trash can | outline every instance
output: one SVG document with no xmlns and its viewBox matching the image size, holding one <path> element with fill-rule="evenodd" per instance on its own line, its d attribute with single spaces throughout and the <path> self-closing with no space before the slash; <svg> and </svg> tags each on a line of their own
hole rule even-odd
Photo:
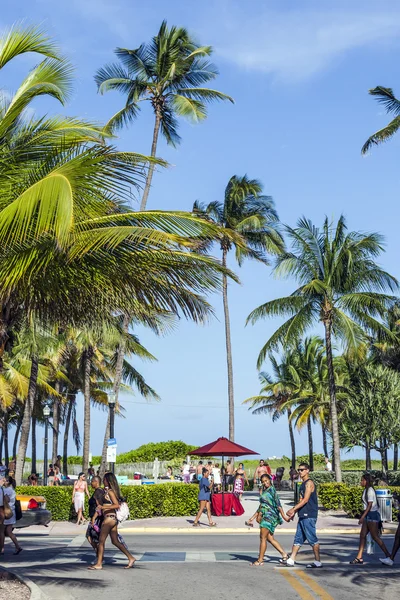
<svg viewBox="0 0 400 600">
<path fill-rule="evenodd" d="M 377 500 L 382 521 L 385 522 L 392 522 L 392 506 L 393 498 L 391 493 L 389 489 L 377 489 L 376 492 Z"/>
</svg>

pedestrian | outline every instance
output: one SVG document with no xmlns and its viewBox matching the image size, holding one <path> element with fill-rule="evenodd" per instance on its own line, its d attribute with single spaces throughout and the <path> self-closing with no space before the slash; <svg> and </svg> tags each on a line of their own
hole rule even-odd
<svg viewBox="0 0 400 600">
<path fill-rule="evenodd" d="M 0 479 L 3 479 L 5 477 L 7 469 L 5 465 L 3 465 L 3 463 L 0 459 Z"/>
<path fill-rule="evenodd" d="M 265 463 L 266 472 L 267 474 L 272 475 L 272 470 L 268 462 Z"/>
<path fill-rule="evenodd" d="M 234 465 L 233 465 L 231 460 L 227 460 L 226 464 L 225 483 L 225 487 L 229 493 L 233 491 L 234 479 Z"/>
<path fill-rule="evenodd" d="M 84 524 L 85 520 L 83 516 L 85 496 L 85 493 L 90 499 L 85 473 L 81 472 L 78 477 L 78 479 L 74 484 L 72 500 L 75 510 L 77 514 L 77 525 Z"/>
<path fill-rule="evenodd" d="M 265 461 L 262 459 L 260 459 L 259 464 L 256 469 L 254 473 L 254 477 L 253 480 L 254 486 L 257 486 L 261 495 L 261 476 L 266 473 L 267 473 L 267 469 L 265 465 Z"/>
<path fill-rule="evenodd" d="M 50 486 L 54 486 L 54 483 L 55 473 L 53 464 L 50 464 L 47 473 L 48 478 L 47 481 L 47 485 Z"/>
<path fill-rule="evenodd" d="M 61 459 L 62 459 L 61 455 L 57 455 L 56 460 L 54 463 L 54 466 L 58 468 L 61 474 L 62 470 Z"/>
<path fill-rule="evenodd" d="M 266 551 L 268 541 L 281 555 L 280 563 L 286 564 L 288 556 L 279 543 L 274 537 L 274 533 L 277 526 L 282 524 L 283 520 L 289 522 L 290 518 L 286 516 L 283 509 L 278 495 L 275 488 L 272 483 L 272 477 L 268 474 L 263 474 L 261 478 L 262 489 L 260 499 L 260 503 L 256 513 L 245 523 L 253 527 L 252 521 L 256 519 L 260 526 L 260 538 L 259 557 L 251 566 L 260 566 L 264 564 L 264 558 Z"/>
<path fill-rule="evenodd" d="M 171 479 L 173 479 L 173 471 L 171 466 L 168 466 L 167 469 L 166 474 L 166 478 Z"/>
<path fill-rule="evenodd" d="M 38 477 L 36 473 L 32 472 L 30 476 L 28 477 L 28 481 L 29 485 L 34 486 L 36 487 L 38 484 Z"/>
<path fill-rule="evenodd" d="M 99 541 L 99 535 L 103 518 L 102 514 L 97 512 L 98 506 L 102 506 L 105 492 L 101 487 L 101 478 L 96 475 L 92 477 L 91 484 L 93 491 L 93 493 L 88 502 L 89 522 L 86 533 L 86 538 L 97 554 L 97 549 Z"/>
<path fill-rule="evenodd" d="M 199 505 L 199 510 L 195 518 L 193 525 L 194 528 L 200 526 L 199 521 L 205 508 L 207 511 L 208 519 L 210 527 L 216 526 L 216 523 L 212 521 L 211 510 L 211 494 L 210 490 L 212 485 L 209 476 L 209 472 L 207 467 L 203 467 L 202 472 L 202 478 L 199 483 L 199 491 L 198 495 Z"/>
<path fill-rule="evenodd" d="M 216 463 L 212 470 L 212 475 L 214 487 L 215 492 L 220 492 L 221 490 L 221 476 L 220 467 L 219 463 Z"/>
<path fill-rule="evenodd" d="M 4 514 L 4 488 L 2 487 L 4 482 L 4 476 L 0 478 L 0 554 L 2 554 L 4 550 L 4 539 L 5 535 L 4 522 L 5 515 Z"/>
<path fill-rule="evenodd" d="M 113 545 L 117 547 L 128 559 L 128 565 L 123 568 L 127 569 L 132 568 L 136 560 L 122 542 L 118 538 L 118 527 L 117 510 L 119 509 L 122 499 L 117 479 L 113 473 L 108 472 L 104 476 L 104 495 L 100 500 L 98 508 L 102 512 L 103 520 L 101 527 L 97 549 L 97 560 L 95 564 L 89 567 L 89 570 L 98 570 L 102 569 L 106 538 L 110 536 Z"/>
<path fill-rule="evenodd" d="M 365 473 L 361 479 L 361 486 L 364 487 L 362 498 L 364 510 L 359 520 L 361 526 L 359 548 L 357 555 L 349 564 L 358 565 L 365 563 L 362 558 L 368 532 L 374 541 L 381 549 L 385 555 L 387 560 L 386 564 L 393 565 L 393 561 L 386 547 L 379 534 L 379 526 L 381 521 L 381 517 L 378 504 L 375 490 L 373 486 L 372 477 L 369 473 Z"/>
<path fill-rule="evenodd" d="M 203 463 L 204 462 L 200 460 L 196 468 L 196 476 L 199 483 L 202 477 Z"/>
<path fill-rule="evenodd" d="M 94 469 L 92 464 L 90 463 L 88 470 L 87 481 L 90 486 L 92 479 L 95 475 L 95 469 Z"/>
<path fill-rule="evenodd" d="M 183 478 L 183 482 L 186 483 L 190 483 L 190 466 L 185 460 L 181 469 L 181 470 Z"/>
<path fill-rule="evenodd" d="M 15 507 L 16 501 L 16 494 L 15 490 L 16 484 L 15 480 L 11 476 L 7 476 L 4 480 L 3 492 L 8 498 L 8 502 L 9 506 L 12 511 L 12 516 L 8 519 L 4 519 L 4 532 L 5 536 L 10 538 L 13 543 L 15 547 L 14 555 L 18 555 L 23 550 L 19 543 L 17 538 L 13 532 L 17 520 L 16 517 L 16 511 Z M 4 554 L 4 544 L 2 552 Z"/>
<path fill-rule="evenodd" d="M 324 466 L 325 471 L 330 472 L 332 472 L 332 464 L 328 456 L 325 456 L 325 468 Z"/>
<path fill-rule="evenodd" d="M 291 484 L 291 488 L 293 491 L 295 482 L 297 482 L 299 475 L 294 465 L 292 465 L 289 472 L 289 477 Z"/>
<path fill-rule="evenodd" d="M 12 457 L 10 461 L 9 460 L 8 468 L 9 474 L 14 473 L 15 473 L 16 466 L 16 462 L 15 457 Z"/>
<path fill-rule="evenodd" d="M 243 463 L 239 463 L 239 467 L 236 470 L 234 478 L 233 492 L 237 497 L 238 495 L 240 502 L 244 493 L 245 485 L 245 480 L 248 486 L 248 479 L 244 467 Z"/>
<path fill-rule="evenodd" d="M 397 528 L 393 545 L 392 550 L 392 551 L 389 558 L 380 558 L 379 560 L 384 564 L 389 566 L 393 566 L 394 562 L 394 559 L 400 547 L 400 511 L 398 514 L 398 521 L 399 523 Z M 400 499 L 398 495 L 394 493 L 393 495 L 395 500 L 399 500 Z"/>
<path fill-rule="evenodd" d="M 61 482 L 61 474 L 59 469 L 57 465 L 54 465 L 54 484 L 55 486 L 59 486 Z"/>
<path fill-rule="evenodd" d="M 207 462 L 207 468 L 210 475 L 211 475 L 213 467 L 213 463 L 211 460 Z"/>
<path fill-rule="evenodd" d="M 321 568 L 322 564 L 320 560 L 320 548 L 316 532 L 316 526 L 318 515 L 318 501 L 316 489 L 314 482 L 309 478 L 310 466 L 306 463 L 301 463 L 298 468 L 299 475 L 302 481 L 299 492 L 300 500 L 294 507 L 287 512 L 287 516 L 291 519 L 298 513 L 298 521 L 291 556 L 286 560 L 286 565 L 290 567 L 294 567 L 296 557 L 299 550 L 306 540 L 312 546 L 315 560 L 311 563 L 307 564 L 307 568 Z"/>
</svg>

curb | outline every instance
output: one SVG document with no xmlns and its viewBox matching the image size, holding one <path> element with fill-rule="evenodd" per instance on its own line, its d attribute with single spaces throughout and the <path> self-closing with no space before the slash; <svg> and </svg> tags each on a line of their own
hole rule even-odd
<svg viewBox="0 0 400 600">
<path fill-rule="evenodd" d="M 29 588 L 31 593 L 30 600 L 49 600 L 48 596 L 29 578 L 16 573 L 12 570 L 7 569 L 1 566 L 0 569 L 2 571 L 10 574 L 27 587 Z"/>
</svg>

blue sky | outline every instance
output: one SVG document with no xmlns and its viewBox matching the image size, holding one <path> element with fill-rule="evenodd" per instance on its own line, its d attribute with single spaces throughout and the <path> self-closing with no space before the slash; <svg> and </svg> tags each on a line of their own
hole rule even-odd
<svg viewBox="0 0 400 600">
<path fill-rule="evenodd" d="M 235 105 L 222 104 L 211 107 L 208 120 L 200 125 L 181 124 L 182 145 L 176 151 L 160 142 L 159 153 L 172 166 L 156 174 L 148 208 L 189 210 L 196 199 L 206 202 L 222 198 L 227 180 L 234 174 L 258 178 L 264 183 L 266 193 L 273 196 L 282 222 L 293 225 L 303 213 L 318 225 L 326 215 L 336 218 L 344 211 L 351 229 L 380 231 L 386 237 L 387 251 L 380 261 L 389 272 L 399 277 L 398 205 L 400 136 L 363 158 L 359 151 L 366 138 L 389 120 L 382 108 L 366 93 L 378 84 L 400 90 L 398 78 L 398 54 L 400 42 L 400 4 L 384 1 L 322 2 L 310 0 L 264 1 L 208 0 L 198 3 L 179 0 L 140 2 L 136 0 L 72 0 L 60 3 L 44 0 L 24 1 L 4 6 L 0 20 L 3 29 L 20 20 L 42 24 L 57 40 L 76 67 L 77 83 L 66 113 L 104 122 L 122 105 L 124 99 L 115 92 L 99 97 L 92 77 L 97 68 L 112 61 L 115 46 L 135 48 L 156 33 L 162 20 L 187 27 L 202 44 L 211 44 L 220 74 L 214 87 L 234 97 Z M 159 360 L 156 364 L 137 365 L 162 398 L 161 404 L 146 404 L 139 396 L 123 398 L 127 418 L 117 420 L 117 436 L 120 450 L 127 450 L 149 441 L 180 439 L 200 445 L 227 433 L 227 413 L 226 370 L 221 298 L 213 297 L 217 318 L 203 328 L 181 320 L 176 331 L 163 339 L 141 330 L 141 339 Z M 283 420 L 273 424 L 268 418 L 252 416 L 240 402 L 259 391 L 256 358 L 262 345 L 279 323 L 275 320 L 246 329 L 243 324 L 250 311 L 264 301 L 290 293 L 294 282 L 274 280 L 269 268 L 248 262 L 240 270 L 241 285 L 231 283 L 229 289 L 233 337 L 237 441 L 267 456 L 289 454 L 287 423 Z M 145 109 L 135 124 L 122 132 L 118 143 L 121 149 L 149 153 L 152 133 L 152 115 Z M 26 56 L 5 71 L 1 87 L 14 88 L 34 60 Z M 92 427 L 92 453 L 100 452 L 105 415 L 94 411 Z M 41 101 L 34 107 L 38 111 L 60 112 L 55 102 Z M 299 452 L 306 452 L 306 432 L 297 437 Z M 315 431 L 316 451 L 322 451 L 319 432 Z"/>
</svg>

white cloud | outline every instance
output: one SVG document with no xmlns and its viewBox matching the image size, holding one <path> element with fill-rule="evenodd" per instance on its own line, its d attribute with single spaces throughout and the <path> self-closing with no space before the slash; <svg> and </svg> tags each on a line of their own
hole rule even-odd
<svg viewBox="0 0 400 600">
<path fill-rule="evenodd" d="M 396 9 L 380 11 L 346 11 L 341 9 L 325 11 L 281 11 L 261 10 L 256 16 L 243 13 L 225 12 L 224 19 L 216 45 L 216 50 L 218 54 L 244 68 L 271 74 L 277 78 L 293 81 L 307 79 L 324 69 L 348 51 L 374 44 L 392 42 L 400 32 L 400 11 Z"/>
</svg>

